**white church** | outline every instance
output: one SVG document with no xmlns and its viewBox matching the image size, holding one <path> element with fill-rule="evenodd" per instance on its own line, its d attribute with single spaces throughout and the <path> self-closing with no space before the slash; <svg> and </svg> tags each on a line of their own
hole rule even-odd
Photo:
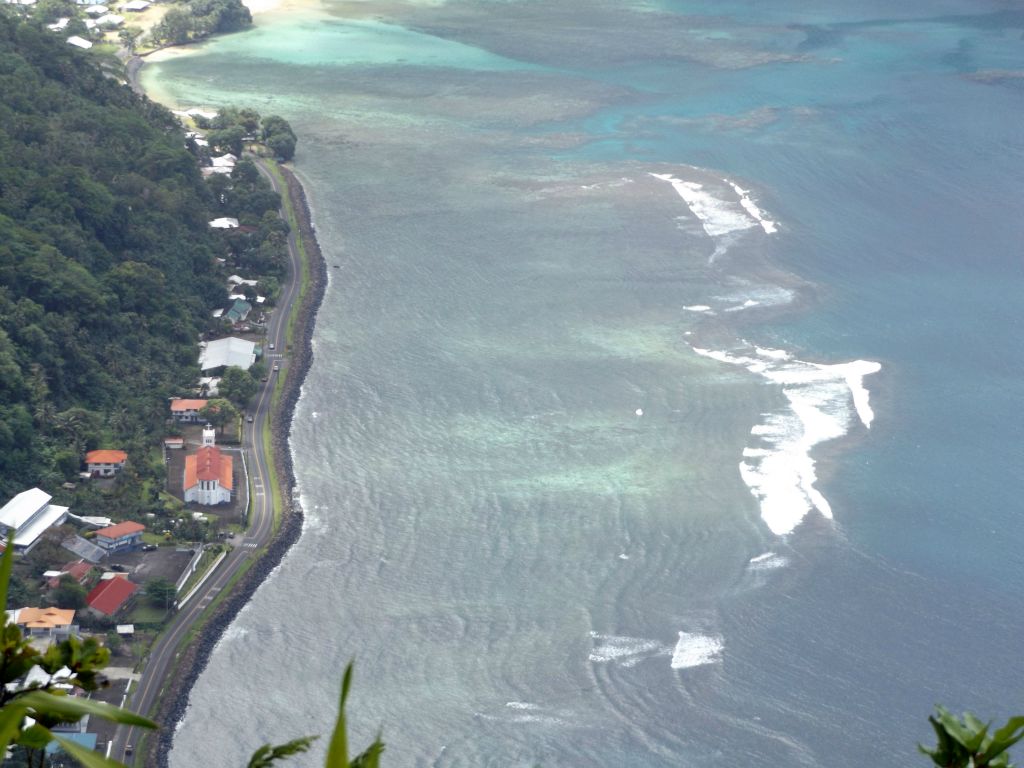
<svg viewBox="0 0 1024 768">
<path fill-rule="evenodd" d="M 210 425 L 206 425 L 203 430 L 202 445 L 195 454 L 186 456 L 183 488 L 185 502 L 193 502 L 203 505 L 213 505 L 230 502 L 233 489 L 233 461 L 231 457 L 224 454 L 215 445 L 215 429 Z"/>
</svg>

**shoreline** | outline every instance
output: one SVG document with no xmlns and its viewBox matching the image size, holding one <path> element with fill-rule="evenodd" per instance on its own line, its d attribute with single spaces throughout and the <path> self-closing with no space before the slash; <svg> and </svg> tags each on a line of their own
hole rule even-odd
<svg viewBox="0 0 1024 768">
<path fill-rule="evenodd" d="M 304 239 L 309 261 L 309 289 L 298 306 L 290 348 L 292 356 L 281 397 L 271 416 L 271 436 L 275 465 L 285 502 L 280 526 L 264 553 L 235 585 L 226 599 L 218 605 L 200 629 L 196 638 L 186 646 L 179 660 L 175 676 L 169 681 L 154 719 L 162 726 L 146 755 L 146 765 L 169 766 L 168 757 L 175 733 L 187 709 L 192 687 L 206 666 L 215 647 L 228 627 L 301 535 L 304 517 L 296 492 L 297 487 L 289 441 L 292 421 L 305 379 L 313 360 L 312 339 L 316 318 L 327 287 L 327 269 L 314 230 L 305 191 L 294 172 L 279 163 L 299 225 L 299 236 Z"/>
<path fill-rule="evenodd" d="M 279 529 L 273 535 L 265 551 L 238 580 L 227 595 L 204 621 L 196 636 L 185 645 L 158 700 L 159 704 L 152 716 L 162 727 L 139 753 L 145 755 L 145 765 L 168 766 L 168 757 L 176 730 L 187 709 L 192 688 L 207 664 L 214 648 L 228 627 L 301 535 L 304 517 L 298 498 L 290 442 L 292 420 L 307 375 L 313 360 L 312 337 L 315 330 L 315 321 L 327 288 L 327 266 L 317 239 L 305 190 L 294 171 L 278 162 L 298 225 L 297 237 L 301 238 L 305 247 L 309 282 L 307 290 L 296 307 L 289 348 L 291 356 L 280 398 L 270 416 L 270 436 L 275 468 L 284 501 Z M 134 55 L 124 64 L 128 85 L 137 94 L 148 97 L 140 82 L 139 75 L 146 57 Z M 292 280 L 302 281 L 302 274 L 291 275 Z"/>
</svg>

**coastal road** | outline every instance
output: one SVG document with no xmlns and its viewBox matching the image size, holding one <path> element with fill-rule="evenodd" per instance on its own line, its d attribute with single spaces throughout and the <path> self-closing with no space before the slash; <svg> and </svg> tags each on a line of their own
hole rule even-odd
<svg viewBox="0 0 1024 768">
<path fill-rule="evenodd" d="M 236 536 L 232 542 L 234 548 L 186 605 L 174 615 L 151 649 L 137 685 L 131 693 L 127 708 L 144 715 L 152 710 L 168 680 L 168 674 L 174 670 L 174 661 L 187 647 L 183 642 L 199 618 L 247 561 L 254 560 L 270 540 L 274 518 L 273 499 L 265 437 L 273 428 L 286 429 L 287 424 L 275 425 L 270 424 L 271 398 L 277 378 L 286 374 L 288 362 L 285 346 L 288 316 L 300 290 L 302 266 L 298 248 L 298 233 L 293 231 L 288 235 L 289 275 L 283 283 L 277 304 L 268 321 L 264 358 L 268 365 L 267 381 L 260 389 L 248 413 L 254 418 L 252 424 L 246 422 L 242 445 L 252 486 L 249 525 L 244 534 Z M 134 727 L 119 726 L 114 736 L 109 754 L 114 759 L 141 765 L 145 755 L 133 753 L 140 740 L 148 732 Z M 255 164 L 277 192 L 287 196 L 287 188 L 282 189 L 276 177 L 269 173 L 261 160 Z M 279 365 L 280 371 L 272 370 L 275 364 Z"/>
</svg>

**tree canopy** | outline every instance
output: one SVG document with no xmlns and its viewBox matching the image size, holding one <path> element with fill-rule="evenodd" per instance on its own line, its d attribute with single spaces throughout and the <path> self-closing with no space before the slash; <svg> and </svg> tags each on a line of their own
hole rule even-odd
<svg viewBox="0 0 1024 768">
<path fill-rule="evenodd" d="M 102 74 L 84 54 L 44 29 L 0 13 L 0 495 L 9 496 L 33 484 L 53 488 L 77 470 L 82 451 L 106 445 L 122 445 L 131 453 L 145 450 L 142 438 L 160 429 L 166 416 L 166 398 L 193 383 L 197 375 L 195 341 L 212 308 L 224 301 L 224 284 L 216 272 L 215 257 L 224 252 L 224 245 L 206 224 L 216 206 L 192 156 L 185 150 L 182 129 L 172 114 Z"/>
</svg>

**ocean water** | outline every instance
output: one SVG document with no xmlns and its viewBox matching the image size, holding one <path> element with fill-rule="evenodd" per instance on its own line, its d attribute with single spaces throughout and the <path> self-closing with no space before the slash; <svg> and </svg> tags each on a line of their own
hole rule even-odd
<svg viewBox="0 0 1024 768">
<path fill-rule="evenodd" d="M 287 117 L 301 136 L 296 165 L 311 198 L 331 281 L 314 340 L 316 357 L 291 432 L 306 521 L 304 536 L 226 634 L 197 684 L 170 757 L 173 767 L 241 764 L 257 745 L 330 730 L 343 665 L 357 660 L 350 715 L 357 745 L 383 731 L 389 766 L 676 766 L 699 765 L 902 766 L 913 764 L 935 702 L 996 719 L 1018 711 L 1024 693 L 1021 506 L 1022 360 L 1024 109 L 1024 16 L 1013 3 L 954 0 L 927 3 L 690 1 L 436 2 L 353 1 L 258 17 L 258 27 L 144 69 L 146 88 L 174 107 L 246 104 Z M 322 746 L 293 765 L 318 765 Z"/>
</svg>

